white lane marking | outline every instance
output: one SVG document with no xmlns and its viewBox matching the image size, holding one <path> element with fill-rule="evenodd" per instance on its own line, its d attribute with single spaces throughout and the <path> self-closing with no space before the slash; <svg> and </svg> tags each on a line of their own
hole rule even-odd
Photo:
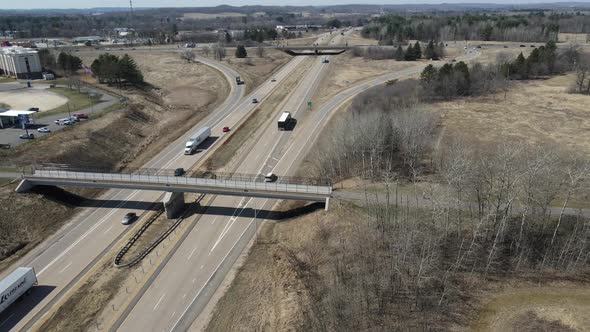
<svg viewBox="0 0 590 332">
<path fill-rule="evenodd" d="M 210 250 L 209 254 L 213 253 L 212 252 L 217 246 L 228 232 L 235 222 L 239 217 L 239 216 L 244 210 L 247 206 L 248 204 L 251 200 L 251 197 L 245 204 L 241 203 L 243 202 L 245 198 L 242 198 L 241 202 L 240 203 L 236 209 L 235 209 L 233 214 L 229 221 L 224 227 L 224 228 L 216 241 Z M 241 210 L 240 211 L 237 216 L 235 213 L 239 210 Z"/>
<path fill-rule="evenodd" d="M 64 268 L 59 271 L 60 274 L 66 270 L 72 263 L 73 262 L 71 262 L 67 264 Z"/>
<path fill-rule="evenodd" d="M 196 279 L 196 278 L 192 280 L 192 283 L 195 283 Z"/>
<path fill-rule="evenodd" d="M 65 250 L 61 253 L 40 271 L 37 275 L 38 277 L 42 274 L 50 267 L 54 264 L 71 250 L 97 228 L 101 225 L 116 212 L 118 208 L 125 204 L 125 201 L 119 204 L 97 223 L 87 231 L 78 239 L 73 243 Z M 135 190 L 132 195 L 131 195 L 126 199 L 128 200 L 135 196 L 135 195 L 141 191 Z"/>
<path fill-rule="evenodd" d="M 204 288 L 208 285 L 210 281 L 217 272 L 222 265 L 238 243 L 241 238 L 250 227 L 254 219 L 253 217 L 248 225 L 240 235 L 237 240 L 220 262 L 205 282 L 201 287 L 189 305 L 185 309 L 170 331 L 170 332 L 174 331 L 191 306 L 196 300 L 200 295 Z M 267 198 L 262 206 L 268 202 Z M 195 279 L 193 279 L 194 284 Z"/>
<path fill-rule="evenodd" d="M 194 253 L 197 249 L 196 246 L 191 252 L 189 256 L 188 255 L 187 260 L 191 260 L 190 259 Z"/>
<path fill-rule="evenodd" d="M 165 296 L 166 295 L 165 293 L 163 294 L 162 295 L 156 304 L 153 309 L 155 311 Z"/>
<path fill-rule="evenodd" d="M 13 317 L 16 313 L 11 314 L 5 321 L 4 321 L 0 324 L 0 328 L 1 327 Z"/>
<path fill-rule="evenodd" d="M 200 269 L 203 269 L 204 267 L 204 265 L 202 265 L 201 264 Z"/>
<path fill-rule="evenodd" d="M 176 311 L 175 311 L 171 314 L 171 318 L 175 316 L 174 315 L 176 314 Z"/>
<path fill-rule="evenodd" d="M 185 296 L 188 294 L 184 293 L 182 297 L 183 299 L 187 297 Z"/>
<path fill-rule="evenodd" d="M 108 229 L 103 232 L 103 234 L 105 234 L 109 232 L 113 227 L 115 225 L 111 225 Z"/>
<path fill-rule="evenodd" d="M 215 218 L 210 221 L 210 224 L 213 225 L 215 221 L 218 217 L 217 215 Z"/>
<path fill-rule="evenodd" d="M 65 234 L 56 242 L 47 248 L 38 256 L 29 263 L 29 265 L 32 265 L 36 261 L 42 257 L 42 255 L 49 251 L 52 248 L 58 243 L 62 241 L 64 238 L 68 236 L 74 231 L 85 224 L 84 221 L 88 220 L 92 216 L 96 213 L 100 211 L 100 208 L 104 207 L 108 202 L 104 202 L 101 206 L 97 207 L 90 213 L 79 222 L 77 226 L 76 226 L 70 230 Z M 124 190 L 119 190 L 107 199 L 110 200 L 114 200 L 117 195 L 124 192 Z"/>
</svg>

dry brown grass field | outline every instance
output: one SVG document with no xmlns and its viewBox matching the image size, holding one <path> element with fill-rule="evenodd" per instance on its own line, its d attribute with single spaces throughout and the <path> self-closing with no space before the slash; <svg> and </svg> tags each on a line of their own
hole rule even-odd
<svg viewBox="0 0 590 332">
<path fill-rule="evenodd" d="M 430 104 L 429 108 L 440 114 L 444 128 L 442 142 L 448 142 L 457 136 L 468 137 L 485 145 L 492 145 L 502 142 L 518 140 L 528 142 L 534 145 L 547 144 L 554 145 L 574 150 L 590 155 L 590 112 L 587 107 L 590 97 L 566 92 L 574 79 L 573 74 L 538 80 L 514 82 L 512 88 L 506 95 L 506 100 L 503 93 L 499 93 L 483 97 L 465 98 L 459 100 Z"/>
</svg>

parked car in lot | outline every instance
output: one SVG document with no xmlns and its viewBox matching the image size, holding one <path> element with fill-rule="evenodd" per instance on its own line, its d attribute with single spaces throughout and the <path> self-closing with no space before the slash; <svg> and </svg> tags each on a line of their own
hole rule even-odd
<svg viewBox="0 0 590 332">
<path fill-rule="evenodd" d="M 80 120 L 80 119 L 74 116 L 72 116 L 69 118 L 72 123 L 75 122 L 79 122 Z"/>
<path fill-rule="evenodd" d="M 70 125 L 72 124 L 72 120 L 68 118 L 62 118 L 64 119 L 59 119 L 54 121 L 55 124 L 62 125 Z"/>
<path fill-rule="evenodd" d="M 24 133 L 18 136 L 20 137 L 18 138 L 23 139 L 35 139 L 34 134 L 30 133 L 26 134 L 28 133 Z"/>
<path fill-rule="evenodd" d="M 88 115 L 83 113 L 74 113 L 73 116 L 74 117 L 78 119 L 88 119 Z"/>
<path fill-rule="evenodd" d="M 41 110 L 37 107 L 32 107 L 27 110 L 29 111 L 34 112 L 38 112 Z"/>
<path fill-rule="evenodd" d="M 185 174 L 187 172 L 183 169 L 185 168 L 176 168 L 174 172 L 174 176 L 181 176 Z"/>
<path fill-rule="evenodd" d="M 47 127 L 41 127 L 43 128 L 38 128 L 37 131 L 41 133 L 48 133 L 52 131 Z"/>
<path fill-rule="evenodd" d="M 131 212 L 126 214 L 121 222 L 123 225 L 127 225 L 131 223 L 137 219 L 137 214 L 133 212 Z"/>
<path fill-rule="evenodd" d="M 222 131 L 225 132 L 229 132 L 230 130 L 230 128 L 226 126 L 227 127 L 223 127 Z"/>
</svg>

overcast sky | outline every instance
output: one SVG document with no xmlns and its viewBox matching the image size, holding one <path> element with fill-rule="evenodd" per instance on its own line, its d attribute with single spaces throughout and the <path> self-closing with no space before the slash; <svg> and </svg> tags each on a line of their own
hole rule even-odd
<svg viewBox="0 0 590 332">
<path fill-rule="evenodd" d="M 531 3 L 565 2 L 563 0 L 533 0 L 529 1 L 515 0 L 471 0 L 457 1 L 453 0 L 439 1 L 420 0 L 416 1 L 408 0 L 355 0 L 247 0 L 202 0 L 198 1 L 192 0 L 133 0 L 134 7 L 202 7 L 215 6 L 223 4 L 239 6 L 246 5 L 327 5 L 342 4 L 365 3 L 376 4 L 433 3 L 508 3 L 516 4 Z M 22 9 L 45 8 L 81 8 L 104 7 L 126 7 L 130 4 L 128 0 L 34 0 L 18 1 L 0 0 L 2 4 L 3 9 Z M 583 2 L 585 0 L 577 0 Z"/>
</svg>

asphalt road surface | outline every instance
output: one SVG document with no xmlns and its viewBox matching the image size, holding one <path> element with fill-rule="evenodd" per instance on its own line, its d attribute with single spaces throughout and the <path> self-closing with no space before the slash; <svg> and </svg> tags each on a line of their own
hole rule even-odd
<svg viewBox="0 0 590 332">
<path fill-rule="evenodd" d="M 144 191 L 118 190 L 110 190 L 101 197 L 106 201 L 101 207 L 84 209 L 56 234 L 23 257 L 15 266 L 33 266 L 38 274 L 39 287 L 34 288 L 32 296 L 25 298 L 0 316 L 0 330 L 27 330 L 53 302 L 60 297 L 62 292 L 83 275 L 93 264 L 116 240 L 125 235 L 127 228 L 120 223 L 125 213 L 133 211 L 141 215 L 142 211 L 140 207 L 158 200 L 162 193 Z M 236 85 L 232 83 L 232 89 L 226 101 L 198 125 L 170 145 L 144 166 L 148 168 L 169 169 L 179 167 L 189 168 L 205 154 L 201 153 L 190 156 L 184 156 L 184 144 L 192 133 L 204 126 L 212 126 L 212 135 L 222 135 L 221 127 L 230 125 L 253 110 L 250 97 L 244 98 L 245 85 Z M 276 74 L 276 82 L 265 82 L 253 92 L 260 99 L 264 98 L 294 70 L 301 59 L 293 59 Z M 197 59 L 220 70 L 230 82 L 235 82 L 235 76 L 239 75 L 235 70 L 208 59 L 199 58 Z M 11 268 L 2 274 L 9 274 Z"/>
<path fill-rule="evenodd" d="M 250 216 L 251 210 L 270 209 L 275 202 L 271 200 L 224 197 L 216 197 L 212 205 L 218 210 L 229 211 L 229 218 L 223 214 L 204 214 L 172 258 L 139 300 L 122 323 L 120 330 L 124 331 L 185 329 L 189 327 L 216 288 L 215 284 L 233 264 L 232 260 L 253 234 L 257 226 L 257 219 Z M 59 294 L 74 282 L 119 238 L 124 235 L 127 228 L 119 223 L 124 214 L 130 211 L 142 213 L 137 206 L 156 201 L 162 193 L 121 190 L 110 190 L 103 196 L 108 200 L 118 202 L 116 208 L 105 202 L 105 207 L 85 209 L 53 237 L 36 248 L 19 261 L 18 265 L 34 267 L 38 274 L 39 284 L 32 296 L 15 305 L 0 317 L 0 330 L 26 330 Z M 287 175 L 294 170 L 333 111 L 350 98 L 374 85 L 387 81 L 391 76 L 400 77 L 412 74 L 422 69 L 409 70 L 376 79 L 348 89 L 311 114 L 306 109 L 306 101 L 310 100 L 327 66 L 317 58 L 312 68 L 290 96 L 282 109 L 290 111 L 299 122 L 294 132 L 279 132 L 274 121 L 265 129 L 264 139 L 254 146 L 247 159 L 236 171 L 242 173 L 264 173 L 272 170 L 275 174 Z M 222 136 L 222 126 L 231 126 L 252 111 L 251 96 L 263 99 L 303 61 L 303 57 L 296 57 L 276 74 L 277 82 L 265 82 L 248 97 L 244 98 L 244 86 L 233 86 L 230 96 L 223 104 L 201 123 L 169 146 L 148 163 L 145 167 L 165 169 L 179 167 L 190 168 L 205 154 L 186 156 L 182 153 L 184 142 L 194 131 L 205 125 L 212 127 L 212 136 Z M 205 59 L 200 59 L 221 70 L 231 83 L 238 74 L 231 69 Z"/>
</svg>

